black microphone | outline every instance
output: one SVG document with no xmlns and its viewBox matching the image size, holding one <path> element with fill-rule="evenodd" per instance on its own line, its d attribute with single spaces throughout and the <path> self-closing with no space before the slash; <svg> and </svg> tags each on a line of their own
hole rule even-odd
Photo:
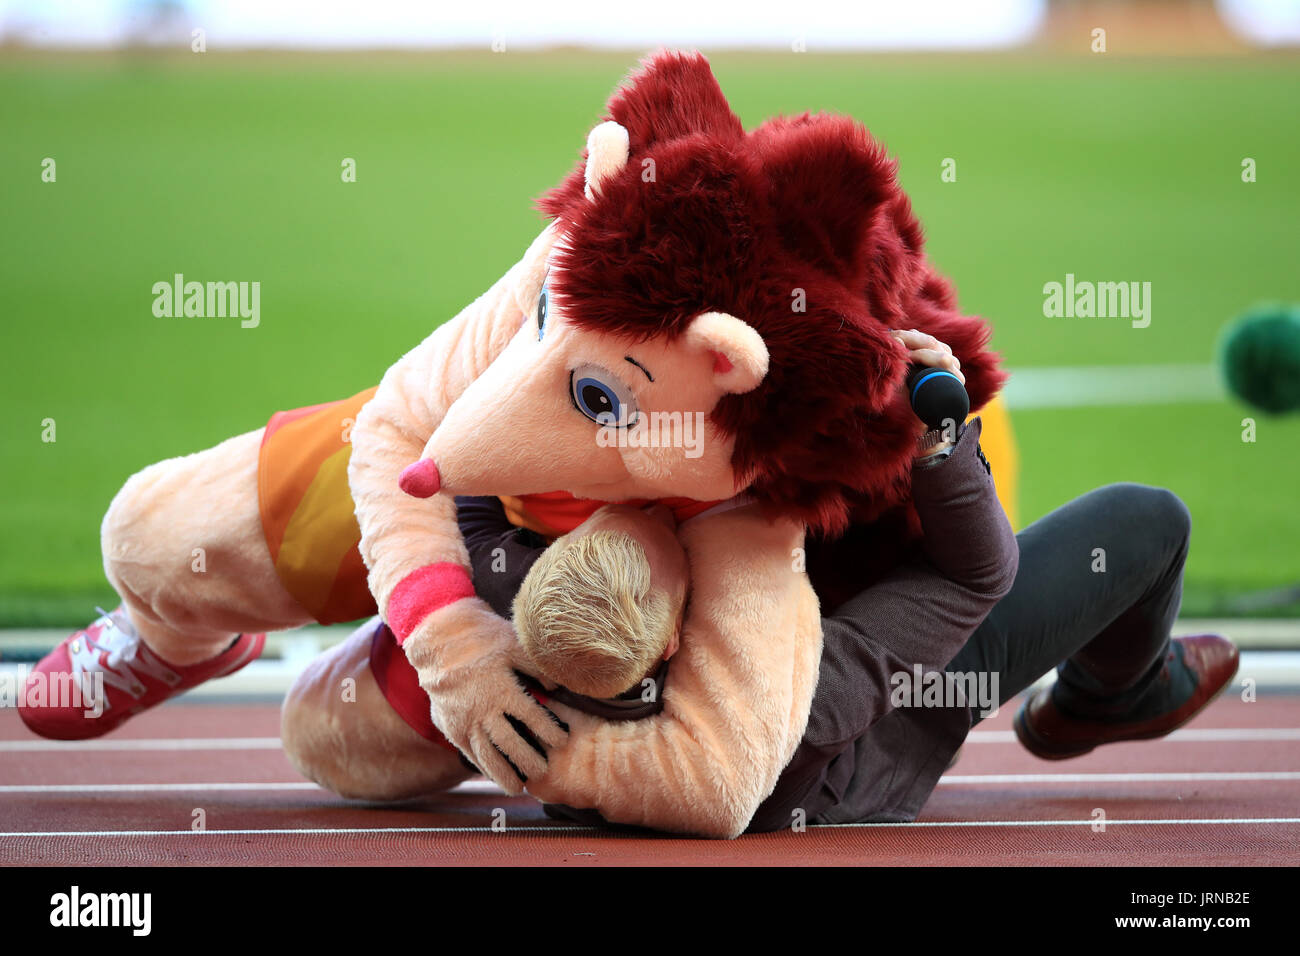
<svg viewBox="0 0 1300 956">
<path fill-rule="evenodd" d="M 913 364 L 905 380 L 911 406 L 915 414 L 931 429 L 943 428 L 947 420 L 959 425 L 965 422 L 970 409 L 969 397 L 961 381 L 951 372 L 941 368 Z"/>
</svg>

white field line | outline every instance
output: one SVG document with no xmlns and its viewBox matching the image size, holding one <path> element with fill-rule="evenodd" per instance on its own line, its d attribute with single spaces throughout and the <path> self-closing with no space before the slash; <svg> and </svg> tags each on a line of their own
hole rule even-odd
<svg viewBox="0 0 1300 956">
<path fill-rule="evenodd" d="M 522 832 L 585 833 L 620 838 L 617 833 L 590 826 L 508 826 L 502 829 L 489 827 L 408 827 L 302 828 L 171 830 L 26 831 L 0 832 L 5 838 L 50 838 L 186 836 L 197 837 L 226 835 L 235 836 L 304 836 L 337 835 L 483 833 L 508 834 Z M 880 823 L 810 824 L 809 829 L 862 828 L 989 828 L 1098 826 L 1099 820 L 1091 819 L 1079 820 L 924 821 L 920 822 Z M 1287 825 L 1300 824 L 1300 817 L 1260 817 L 1262 818 L 1105 819 L 1105 826 L 1170 826 Z M 710 841 L 715 846 L 728 844 Z"/>
<path fill-rule="evenodd" d="M 1040 774 L 990 774 L 950 775 L 940 778 L 939 785 L 1092 783 L 1227 782 L 1300 781 L 1300 772 L 1272 771 L 1227 771 L 1223 772 L 1171 772 Z M 0 794 L 41 793 L 91 793 L 263 791 L 297 791 L 322 790 L 316 784 L 304 781 L 281 782 L 245 782 L 143 783 L 119 784 L 30 784 L 0 785 Z M 500 793 L 499 788 L 487 781 L 468 781 L 451 792 Z"/>
<path fill-rule="evenodd" d="M 1115 405 L 1177 404 L 1187 402 L 1218 403 L 1226 398 L 1217 368 L 1209 364 L 1165 364 L 1155 365 L 1029 367 L 1012 369 L 1003 395 L 1010 410 Z"/>
</svg>

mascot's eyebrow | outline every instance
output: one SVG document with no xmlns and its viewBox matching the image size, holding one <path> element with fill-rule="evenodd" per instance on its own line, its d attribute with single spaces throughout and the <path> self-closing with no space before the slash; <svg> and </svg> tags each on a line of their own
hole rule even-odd
<svg viewBox="0 0 1300 956">
<path fill-rule="evenodd" d="M 624 356 L 625 360 L 639 368 L 652 383 L 654 381 L 653 377 L 649 371 L 640 363 L 630 356 Z"/>
</svg>

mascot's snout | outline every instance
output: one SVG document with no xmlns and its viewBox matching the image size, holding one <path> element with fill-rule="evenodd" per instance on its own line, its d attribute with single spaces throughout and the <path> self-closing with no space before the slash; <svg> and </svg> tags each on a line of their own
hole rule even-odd
<svg viewBox="0 0 1300 956">
<path fill-rule="evenodd" d="M 399 477 L 399 486 L 403 492 L 417 498 L 429 498 L 437 493 L 441 486 L 441 477 L 436 463 L 431 459 L 422 459 L 404 468 Z"/>
</svg>

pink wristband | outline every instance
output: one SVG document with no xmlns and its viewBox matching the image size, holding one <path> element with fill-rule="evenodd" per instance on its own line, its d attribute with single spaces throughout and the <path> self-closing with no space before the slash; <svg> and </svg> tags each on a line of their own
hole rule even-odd
<svg viewBox="0 0 1300 956">
<path fill-rule="evenodd" d="M 457 563 L 443 562 L 416 569 L 401 580 L 391 593 L 387 609 L 387 623 L 400 646 L 429 614 L 462 599 L 476 596 L 469 573 Z"/>
</svg>

